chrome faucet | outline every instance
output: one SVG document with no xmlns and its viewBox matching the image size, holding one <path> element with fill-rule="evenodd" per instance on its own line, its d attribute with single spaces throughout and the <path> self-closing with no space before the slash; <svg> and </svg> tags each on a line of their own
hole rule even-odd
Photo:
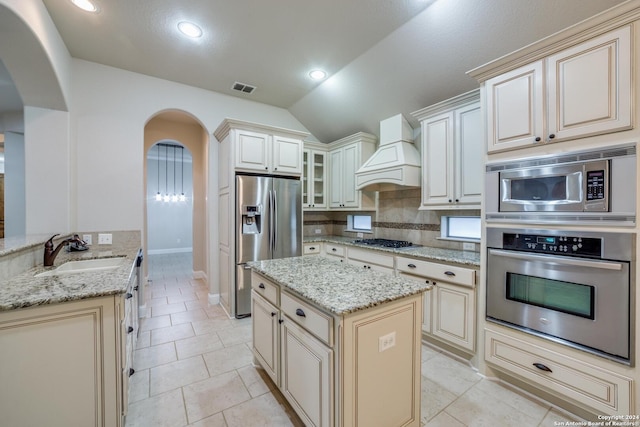
<svg viewBox="0 0 640 427">
<path fill-rule="evenodd" d="M 76 242 L 83 245 L 87 244 L 76 234 L 71 238 L 66 239 L 59 243 L 57 247 L 54 249 L 53 239 L 60 234 L 55 234 L 45 243 L 44 250 L 44 266 L 53 266 L 56 257 L 63 246 L 68 245 L 72 242 Z"/>
</svg>

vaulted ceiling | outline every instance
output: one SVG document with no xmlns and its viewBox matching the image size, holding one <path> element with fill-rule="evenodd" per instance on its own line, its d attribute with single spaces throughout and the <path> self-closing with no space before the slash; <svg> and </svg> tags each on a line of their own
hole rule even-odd
<svg viewBox="0 0 640 427">
<path fill-rule="evenodd" d="M 287 109 L 320 141 L 328 142 L 359 131 L 377 134 L 380 120 L 401 112 L 415 125 L 410 112 L 477 87 L 477 83 L 464 73 L 469 70 L 547 36 L 622 2 L 614 0 L 325 0 L 316 2 L 301 0 L 95 0 L 101 10 L 93 15 L 78 9 L 68 0 L 42 0 L 73 57 L 253 100 Z M 197 39 L 184 38 L 177 30 L 177 23 L 184 20 L 194 22 L 202 28 L 203 36 Z M 318 82 L 310 79 L 307 72 L 319 67 L 330 74 L 326 80 Z M 236 81 L 256 86 L 251 95 L 230 89 Z M 0 65 L 0 90 L 7 85 Z"/>
</svg>

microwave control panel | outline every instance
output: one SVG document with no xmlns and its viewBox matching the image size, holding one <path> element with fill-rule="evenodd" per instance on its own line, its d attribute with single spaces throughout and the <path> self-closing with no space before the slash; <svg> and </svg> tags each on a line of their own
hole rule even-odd
<svg viewBox="0 0 640 427">
<path fill-rule="evenodd" d="M 602 239 L 598 238 L 565 236 L 553 236 L 534 234 L 503 233 L 503 249 L 532 252 L 562 255 L 592 257 L 600 258 L 602 255 Z"/>
<path fill-rule="evenodd" d="M 588 201 L 601 200 L 605 199 L 605 170 L 587 170 L 586 173 L 586 186 L 587 184 L 586 199 Z"/>
</svg>

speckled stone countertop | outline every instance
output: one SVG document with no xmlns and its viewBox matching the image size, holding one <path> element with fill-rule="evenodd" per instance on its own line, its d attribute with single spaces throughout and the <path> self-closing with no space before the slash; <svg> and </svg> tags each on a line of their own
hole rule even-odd
<svg viewBox="0 0 640 427">
<path fill-rule="evenodd" d="M 314 242 L 327 242 L 349 246 L 364 248 L 377 251 L 392 253 L 396 255 L 412 257 L 420 259 L 459 264 L 474 267 L 480 267 L 480 256 L 479 252 L 437 248 L 426 246 L 419 246 L 403 248 L 389 248 L 379 247 L 354 243 L 355 238 L 351 237 L 321 235 L 323 236 L 310 236 L 303 239 L 305 243 Z"/>
<path fill-rule="evenodd" d="M 273 281 L 321 308 L 336 315 L 342 315 L 365 309 L 408 296 L 430 290 L 432 286 L 422 281 L 416 281 L 371 270 L 364 270 L 360 268 L 340 261 L 318 256 L 304 256 L 252 262 L 246 264 Z"/>
<path fill-rule="evenodd" d="M 52 268 L 40 266 L 0 282 L 0 311 L 10 310 L 34 306 L 58 303 L 117 294 L 125 292 L 129 284 L 135 265 L 135 261 L 140 245 L 140 232 L 119 232 L 114 235 L 113 245 L 99 245 L 90 246 L 89 250 L 80 252 L 66 252 L 63 248 L 59 253 Z M 91 272 L 64 274 L 41 277 L 34 277 L 38 273 L 55 268 L 68 261 L 101 258 L 107 257 L 124 257 L 125 261 L 119 267 L 109 270 L 99 270 Z"/>
</svg>

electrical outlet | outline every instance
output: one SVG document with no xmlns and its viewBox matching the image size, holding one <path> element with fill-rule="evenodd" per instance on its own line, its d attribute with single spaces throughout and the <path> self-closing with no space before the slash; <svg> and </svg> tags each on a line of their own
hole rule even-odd
<svg viewBox="0 0 640 427">
<path fill-rule="evenodd" d="M 379 352 L 382 352 L 387 350 L 395 346 L 396 342 L 396 333 L 395 331 L 386 335 L 379 337 Z"/>
<path fill-rule="evenodd" d="M 471 242 L 464 242 L 463 245 L 463 250 L 475 250 L 475 244 Z"/>
<path fill-rule="evenodd" d="M 108 233 L 108 234 L 99 233 L 101 234 L 98 234 L 98 244 L 112 244 L 112 234 Z"/>
<path fill-rule="evenodd" d="M 321 229 L 315 229 L 315 234 L 321 234 Z"/>
<path fill-rule="evenodd" d="M 363 238 L 363 233 L 358 232 L 357 234 L 356 232 L 356 237 L 361 238 Z"/>
<path fill-rule="evenodd" d="M 91 245 L 92 243 L 92 235 L 90 234 L 83 234 L 82 239 L 86 244 L 87 245 Z"/>
</svg>

